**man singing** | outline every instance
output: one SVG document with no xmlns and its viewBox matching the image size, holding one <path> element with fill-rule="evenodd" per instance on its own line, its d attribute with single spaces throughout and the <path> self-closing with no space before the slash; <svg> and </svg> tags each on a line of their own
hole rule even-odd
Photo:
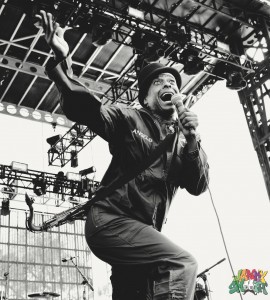
<svg viewBox="0 0 270 300">
<path fill-rule="evenodd" d="M 197 268 L 197 262 L 190 254 L 160 233 L 173 197 L 178 187 L 184 188 L 193 195 L 199 195 L 206 190 L 208 175 L 208 167 L 206 155 L 201 148 L 197 132 L 198 122 L 197 115 L 182 105 L 179 93 L 181 82 L 180 74 L 173 68 L 157 63 L 151 63 L 142 70 L 138 78 L 140 109 L 126 108 L 115 105 L 101 105 L 100 100 L 82 85 L 73 79 L 69 63 L 69 48 L 63 37 L 63 29 L 53 19 L 52 14 L 41 11 L 38 17 L 44 29 L 45 38 L 55 55 L 55 60 L 47 65 L 47 74 L 55 83 L 61 95 L 61 106 L 66 116 L 71 120 L 87 126 L 109 143 L 112 160 L 101 182 L 100 189 L 111 184 L 115 180 L 130 172 L 141 162 L 145 160 L 167 135 L 174 134 L 174 139 L 161 156 L 149 167 L 134 178 L 91 206 L 87 219 L 85 229 L 86 240 L 92 252 L 99 258 L 112 266 L 112 274 L 113 300 L 144 300 L 193 299 Z"/>
</svg>

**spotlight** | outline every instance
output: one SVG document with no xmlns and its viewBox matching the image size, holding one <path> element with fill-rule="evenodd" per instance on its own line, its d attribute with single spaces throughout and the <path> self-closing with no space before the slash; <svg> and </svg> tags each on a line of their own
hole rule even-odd
<svg viewBox="0 0 270 300">
<path fill-rule="evenodd" d="M 83 177 L 84 176 L 88 174 L 90 174 L 96 172 L 96 169 L 93 165 L 92 167 L 79 171 L 79 175 L 80 173 Z"/>
<path fill-rule="evenodd" d="M 113 30 L 112 30 L 114 23 L 107 18 L 103 16 L 99 15 L 94 15 L 92 21 L 93 26 L 92 33 L 92 42 L 96 47 L 103 46 L 110 42 L 112 39 Z"/>
<path fill-rule="evenodd" d="M 242 90 L 246 87 L 247 83 L 243 76 L 241 69 L 223 62 L 218 62 L 215 66 L 212 72 L 212 74 L 216 76 L 220 79 L 226 79 L 226 87 L 233 90 L 238 91 Z"/>
<path fill-rule="evenodd" d="M 129 15 L 137 19 L 145 20 L 144 19 L 144 12 L 135 8 L 134 8 L 130 6 L 128 8 L 127 14 L 128 12 L 128 16 Z"/>
<path fill-rule="evenodd" d="M 54 136 L 53 136 L 49 138 L 46 139 L 47 143 L 51 145 L 49 146 L 51 146 L 55 145 L 58 141 L 59 140 L 63 137 L 60 135 L 56 135 Z"/>
<path fill-rule="evenodd" d="M 165 53 L 164 46 L 156 36 L 150 33 L 145 33 L 138 30 L 137 30 L 132 37 L 131 40 L 132 47 L 134 48 L 135 54 L 140 54 L 144 59 L 147 63 L 158 61 L 160 59 L 165 56 Z"/>
<path fill-rule="evenodd" d="M 192 49 L 185 49 L 180 55 L 180 61 L 184 66 L 184 72 L 188 75 L 194 75 L 198 73 L 204 69 L 204 64 L 202 60 L 198 57 L 199 53 L 196 50 Z"/>
<path fill-rule="evenodd" d="M 144 38 L 145 34 L 142 32 L 138 30 L 137 29 L 133 35 L 132 34 L 131 40 L 131 44 L 134 50 L 135 54 L 141 54 L 145 51 L 145 47 Z"/>
<path fill-rule="evenodd" d="M 71 172 L 67 172 L 66 175 L 67 180 L 80 182 L 82 180 L 82 176 L 80 174 Z"/>
<path fill-rule="evenodd" d="M 12 161 L 11 165 L 11 169 L 16 171 L 27 172 L 28 170 L 28 164 L 18 162 Z"/>
<path fill-rule="evenodd" d="M 60 189 L 62 189 L 62 186 L 65 178 L 64 177 L 64 172 L 61 171 L 60 170 L 56 176 L 56 178 L 53 189 L 53 193 L 59 193 Z"/>
<path fill-rule="evenodd" d="M 239 71 L 235 70 L 229 70 L 227 74 L 227 78 L 226 87 L 233 90 L 239 91 L 243 89 L 247 86 L 247 83 L 245 79 L 244 79 L 242 74 L 240 70 Z"/>
<path fill-rule="evenodd" d="M 76 150 L 71 150 L 70 154 L 71 156 L 71 167 L 75 168 L 78 167 L 78 154 Z"/>
<path fill-rule="evenodd" d="M 36 177 L 36 178 L 32 180 L 34 187 L 33 185 L 33 190 L 36 195 L 39 196 L 46 194 L 46 186 L 47 182 L 44 178 Z"/>
<path fill-rule="evenodd" d="M 182 49 L 190 40 L 190 35 L 187 31 L 186 27 L 179 22 L 178 20 L 173 20 L 171 19 L 166 22 L 166 28 L 167 38 L 170 40 L 176 42 Z"/>
<path fill-rule="evenodd" d="M 165 52 L 164 49 L 160 48 L 156 43 L 149 41 L 151 42 L 147 42 L 147 48 L 145 54 L 145 61 L 149 63 L 151 62 L 155 62 L 159 60 L 165 56 Z"/>
</svg>

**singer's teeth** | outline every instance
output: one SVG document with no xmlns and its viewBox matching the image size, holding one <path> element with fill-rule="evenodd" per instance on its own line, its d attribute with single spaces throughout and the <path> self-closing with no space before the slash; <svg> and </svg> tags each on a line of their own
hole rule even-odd
<svg viewBox="0 0 270 300">
<path fill-rule="evenodd" d="M 171 101 L 172 95 L 174 94 L 170 93 L 166 93 L 168 92 L 164 93 L 160 96 L 161 100 L 167 102 L 167 101 Z"/>
</svg>

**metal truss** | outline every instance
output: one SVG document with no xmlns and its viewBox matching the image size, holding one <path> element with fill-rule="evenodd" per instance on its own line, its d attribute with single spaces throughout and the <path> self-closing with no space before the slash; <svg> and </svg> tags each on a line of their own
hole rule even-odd
<svg viewBox="0 0 270 300">
<path fill-rule="evenodd" d="M 264 178 L 267 191 L 270 199 L 270 108 L 269 104 L 270 98 L 270 68 L 269 66 L 270 60 L 262 62 L 255 75 L 248 78 L 248 87 L 239 93 L 239 95 L 251 136 L 255 150 L 256 150 Z"/>
<path fill-rule="evenodd" d="M 50 165 L 64 167 L 72 158 L 72 153 L 76 153 L 76 155 L 97 135 L 86 126 L 75 123 L 65 134 L 65 135 L 60 138 L 48 151 L 49 166 Z"/>
<path fill-rule="evenodd" d="M 33 170 L 28 170 L 27 172 L 15 170 L 10 166 L 6 165 L 0 165 L 0 185 L 13 188 L 20 188 L 28 190 L 35 190 L 35 186 L 43 189 L 44 193 L 54 193 L 60 195 L 64 195 L 72 197 L 89 198 L 98 186 L 100 182 L 94 181 L 89 179 L 84 176 L 82 180 L 73 180 L 69 179 L 64 175 L 60 176 L 60 178 L 58 174 L 49 173 Z"/>
<path fill-rule="evenodd" d="M 212 75 L 212 69 L 217 62 L 222 62 L 233 68 L 240 69 L 248 83 L 248 87 L 239 93 L 254 146 L 257 152 L 270 198 L 270 144 L 269 119 L 267 115 L 267 110 L 269 99 L 269 61 L 265 52 L 264 62 L 258 64 L 251 58 L 246 55 L 244 62 L 240 54 L 229 49 L 230 37 L 236 31 L 241 29 L 241 40 L 243 49 L 268 50 L 270 46 L 269 29 L 269 17 L 257 12 L 250 4 L 246 10 L 227 1 L 203 0 L 193 0 L 191 9 L 182 15 L 177 13 L 182 5 L 187 4 L 187 0 L 171 1 L 138 1 L 137 9 L 143 13 L 144 19 L 138 19 L 126 13 L 131 1 L 115 1 L 109 0 L 97 1 L 84 1 L 58 0 L 59 5 L 66 5 L 66 9 L 59 10 L 57 15 L 61 24 L 67 30 L 78 25 L 79 21 L 89 18 L 95 13 L 105 16 L 113 23 L 113 40 L 118 46 L 113 54 L 102 68 L 93 63 L 103 50 L 103 45 L 92 51 L 85 64 L 74 59 L 73 65 L 79 72 L 74 72 L 76 78 L 101 98 L 103 104 L 115 102 L 130 104 L 137 98 L 138 91 L 135 61 L 138 57 L 131 42 L 132 37 L 136 31 L 154 35 L 165 47 L 165 53 L 166 63 L 171 66 L 178 62 L 174 61 L 172 53 L 190 47 L 198 51 L 205 65 L 204 71 L 192 77 L 182 89 L 185 104 L 190 107 L 219 79 Z M 44 33 L 40 29 L 36 35 L 23 37 L 19 39 L 15 38 L 27 14 L 25 10 L 9 40 L 0 39 L 0 46 L 7 47 L 0 58 L 0 67 L 11 70 L 13 75 L 0 101 L 4 101 L 4 97 L 12 87 L 18 72 L 24 72 L 32 77 L 29 87 L 23 95 L 18 105 L 22 105 L 28 91 L 39 78 L 46 76 L 44 72 L 45 64 L 51 57 L 53 53 L 37 50 L 35 46 Z M 49 164 L 64 167 L 71 159 L 71 151 L 80 152 L 96 135 L 86 127 L 75 123 L 68 132 L 48 150 Z M 190 38 L 186 44 L 182 45 L 167 33 L 167 20 L 177 21 L 184 27 Z M 48 188 L 53 189 L 57 175 L 34 171 L 32 175 L 28 175 L 28 181 L 24 178 L 25 174 L 19 174 L 18 179 L 22 178 L 21 186 L 26 185 L 33 189 L 33 178 L 45 176 Z M 123 69 L 118 72 L 111 72 L 109 66 L 119 55 L 124 47 L 129 47 L 134 49 L 133 53 Z M 10 174 L 9 177 L 2 175 L 0 179 L 6 185 L 17 176 L 7 165 L 1 168 L 1 174 Z M 10 56 L 8 51 L 12 46 L 26 50 L 23 58 L 19 60 Z M 48 88 L 33 109 L 40 109 L 45 101 L 47 96 L 56 86 L 48 81 Z M 77 191 L 80 183 L 65 181 L 64 192 L 68 195 Z M 40 65 L 31 65 L 28 60 L 31 53 L 38 54 L 46 58 Z M 195 23 L 193 17 L 203 9 L 207 10 L 208 16 L 203 23 Z M 82 32 L 81 37 L 71 52 L 71 58 L 87 37 L 87 32 Z M 216 16 L 221 16 L 224 22 L 220 28 L 212 26 Z M 1 1 L 0 14 L 10 1 Z M 100 73 L 96 79 L 89 79 L 88 73 Z M 58 103 L 50 111 L 53 115 L 60 108 Z M 30 47 L 23 46 L 22 40 L 31 40 Z"/>
<path fill-rule="evenodd" d="M 206 5 L 204 1 L 194 1 L 198 4 L 189 15 L 182 19 L 173 15 L 174 10 L 184 1 L 179 1 L 169 10 L 169 17 L 179 21 L 184 24 L 191 36 L 190 45 L 200 50 L 201 56 L 205 61 L 206 68 L 206 73 L 198 79 L 191 89 L 185 94 L 184 102 L 191 106 L 214 84 L 217 78 L 209 75 L 212 66 L 206 62 L 209 60 L 222 61 L 241 69 L 247 74 L 254 73 L 255 63 L 247 58 L 241 63 L 240 56 L 236 54 L 232 53 L 228 49 L 220 48 L 219 40 L 224 40 L 227 33 L 215 32 L 205 28 L 206 24 L 199 26 L 189 21 L 193 14 L 202 6 L 209 8 L 216 14 L 222 14 L 228 16 L 228 22 L 236 22 L 240 25 L 244 24 L 249 27 L 253 31 L 260 31 L 259 27 L 255 26 L 247 17 L 247 13 L 236 7 L 220 5 L 213 1 Z M 105 15 L 112 20 L 119 24 L 114 31 L 114 40 L 121 45 L 131 46 L 130 39 L 136 30 L 140 30 L 141 32 L 154 34 L 167 45 L 167 49 L 173 49 L 173 51 L 177 51 L 181 50 L 179 46 L 175 40 L 169 40 L 164 23 L 168 17 L 168 12 L 153 6 L 159 1 L 154 1 L 151 5 L 141 2 L 138 7 L 140 10 L 140 4 L 145 12 L 145 19 L 139 22 L 125 13 L 114 5 L 114 1 L 96 1 L 93 3 L 87 3 L 88 7 L 91 12 L 95 10 Z M 134 55 L 119 76 L 105 93 L 100 96 L 103 104 L 116 102 L 120 102 L 130 104 L 136 99 L 138 94 L 135 67 L 135 61 L 138 55 Z M 54 148 L 49 150 L 49 165 L 53 161 L 58 162 L 58 165 L 64 166 L 69 160 L 65 159 L 66 156 L 65 151 L 68 147 L 60 147 L 63 141 L 59 140 L 55 146 L 59 149 L 55 156 Z M 90 58 L 79 77 L 82 78 L 83 74 L 90 66 L 96 56 L 101 49 L 97 48 Z M 170 64 L 170 56 L 168 53 L 169 64 L 174 65 L 172 60 Z M 78 139 L 82 136 L 76 135 L 73 141 Z M 120 49 L 117 49 L 113 57 L 117 55 Z M 244 22 L 243 17 L 246 17 L 248 21 Z M 91 137 L 91 140 L 95 137 L 94 133 Z M 72 129 L 67 132 L 68 136 Z M 123 31 L 123 25 L 125 26 Z"/>
</svg>

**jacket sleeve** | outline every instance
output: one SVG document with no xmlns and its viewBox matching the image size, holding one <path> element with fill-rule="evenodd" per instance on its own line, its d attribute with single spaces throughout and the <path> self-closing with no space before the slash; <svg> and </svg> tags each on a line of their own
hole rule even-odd
<svg viewBox="0 0 270 300">
<path fill-rule="evenodd" d="M 56 62 L 52 60 L 48 62 L 46 68 L 46 72 L 51 80 L 54 81 L 60 93 L 60 104 L 63 111 L 67 118 L 73 121 L 87 126 L 94 132 L 106 140 L 105 129 L 104 123 L 101 117 L 100 112 L 101 104 L 99 98 L 94 95 L 83 85 L 77 81 L 72 78 L 71 60 L 69 56 L 68 58 L 60 62 Z"/>
<path fill-rule="evenodd" d="M 209 178 L 209 166 L 207 161 L 207 157 L 200 145 L 200 142 L 197 141 L 198 147 L 195 151 L 187 153 L 185 147 L 181 157 L 183 165 L 184 174 L 183 179 L 183 187 L 191 194 L 196 196 L 199 195 L 205 191 L 207 187 Z"/>
</svg>

